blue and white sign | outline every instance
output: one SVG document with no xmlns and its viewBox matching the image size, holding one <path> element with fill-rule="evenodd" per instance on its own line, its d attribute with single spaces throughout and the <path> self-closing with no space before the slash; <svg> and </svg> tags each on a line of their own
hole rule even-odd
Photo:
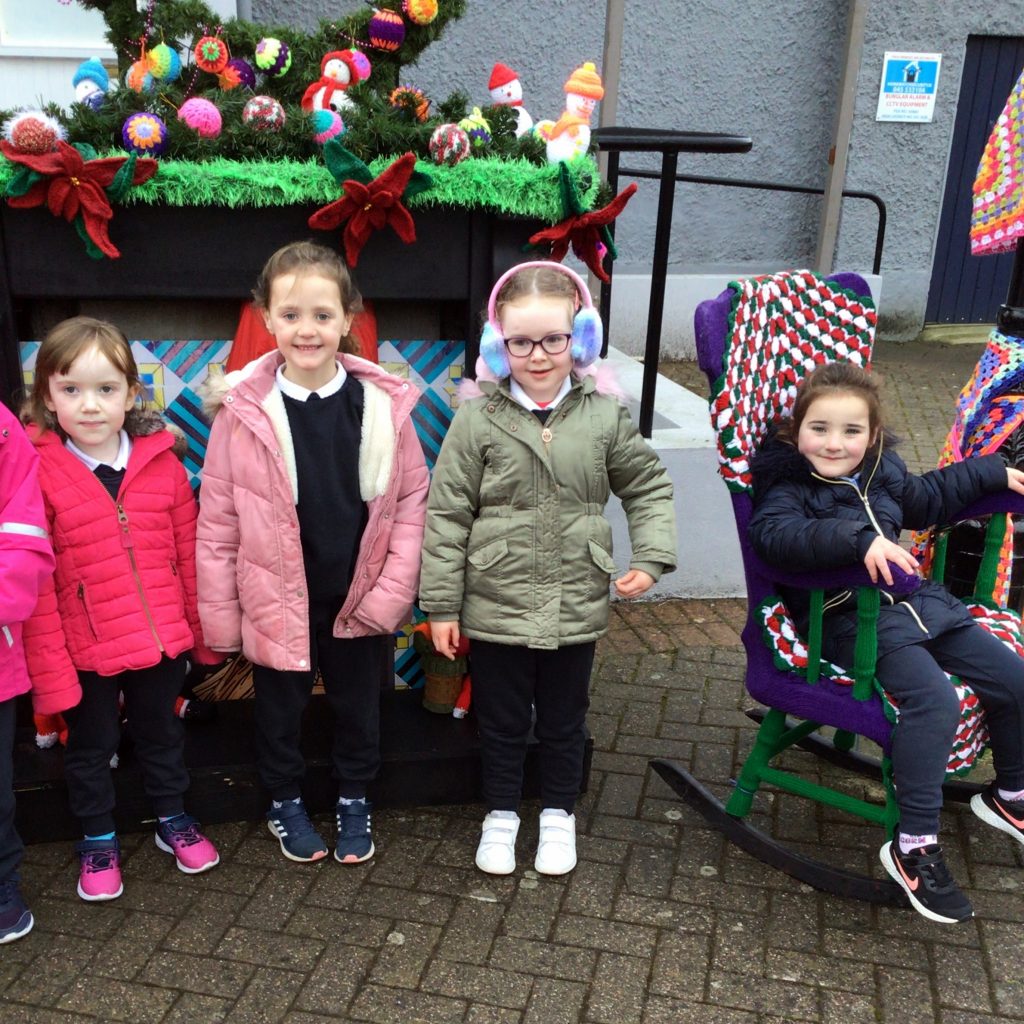
<svg viewBox="0 0 1024 1024">
<path fill-rule="evenodd" d="M 931 122 L 933 117 L 942 53 L 885 52 L 879 98 L 875 121 L 904 122 Z"/>
</svg>

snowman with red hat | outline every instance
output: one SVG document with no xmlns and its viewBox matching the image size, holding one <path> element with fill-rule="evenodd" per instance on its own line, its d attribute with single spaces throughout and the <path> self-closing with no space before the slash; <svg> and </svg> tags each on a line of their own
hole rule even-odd
<svg viewBox="0 0 1024 1024">
<path fill-rule="evenodd" d="M 517 117 L 516 137 L 520 137 L 530 131 L 533 126 L 532 118 L 523 106 L 523 96 L 521 83 L 516 72 L 500 61 L 494 64 L 488 84 L 488 89 L 494 105 L 508 105 L 514 107 Z"/>
<path fill-rule="evenodd" d="M 301 101 L 301 109 L 308 114 L 317 110 L 332 110 L 339 114 L 344 107 L 353 105 L 352 100 L 344 94 L 348 88 L 368 76 L 367 62 L 357 51 L 351 49 L 340 51 L 330 51 L 321 60 L 321 78 L 306 89 Z"/>
</svg>

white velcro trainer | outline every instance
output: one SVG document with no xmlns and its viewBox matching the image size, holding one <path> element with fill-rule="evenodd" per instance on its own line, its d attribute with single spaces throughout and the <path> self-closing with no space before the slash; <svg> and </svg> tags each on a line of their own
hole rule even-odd
<svg viewBox="0 0 1024 1024">
<path fill-rule="evenodd" d="M 515 869 L 515 844 L 520 825 L 519 815 L 509 811 L 510 816 L 491 811 L 485 818 L 482 824 L 482 836 L 476 852 L 475 863 L 479 869 L 489 874 L 502 875 L 511 874 Z"/>
<path fill-rule="evenodd" d="M 541 812 L 539 822 L 539 842 L 535 862 L 535 868 L 538 873 L 549 875 L 563 875 L 573 870 L 577 863 L 575 835 L 575 816 L 556 810 L 547 809 Z"/>
</svg>

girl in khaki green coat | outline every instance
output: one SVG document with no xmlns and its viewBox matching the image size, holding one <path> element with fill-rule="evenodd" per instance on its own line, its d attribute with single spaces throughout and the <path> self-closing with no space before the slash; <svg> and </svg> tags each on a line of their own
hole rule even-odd
<svg viewBox="0 0 1024 1024">
<path fill-rule="evenodd" d="M 653 450 L 643 441 L 618 399 L 600 392 L 594 376 L 583 372 L 601 350 L 601 325 L 582 279 L 558 263 L 534 262 L 518 265 L 500 278 L 491 294 L 481 345 L 481 363 L 496 379 L 478 381 L 482 394 L 461 404 L 442 446 L 430 491 L 419 603 L 429 614 L 434 647 L 451 658 L 461 634 L 472 639 L 473 699 L 480 729 L 486 815 L 476 856 L 477 867 L 493 875 L 513 872 L 524 759 L 534 706 L 541 773 L 540 839 L 534 864 L 538 872 L 560 876 L 576 864 L 574 804 L 582 781 L 588 689 L 596 641 L 607 629 L 612 561 L 611 527 L 602 513 L 611 492 L 623 500 L 633 552 L 629 570 L 614 583 L 619 596 L 640 597 L 665 572 L 675 568 L 676 546 L 672 483 Z"/>
</svg>

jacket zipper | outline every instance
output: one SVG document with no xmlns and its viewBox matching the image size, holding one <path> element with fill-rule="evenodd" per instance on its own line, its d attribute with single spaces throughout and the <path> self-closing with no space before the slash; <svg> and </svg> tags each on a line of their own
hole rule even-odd
<svg viewBox="0 0 1024 1024">
<path fill-rule="evenodd" d="M 99 640 L 98 635 L 94 624 L 92 618 L 86 596 L 84 583 L 80 582 L 77 589 L 77 596 L 82 605 L 84 614 L 90 630 L 93 636 L 94 640 Z"/>
<path fill-rule="evenodd" d="M 130 532 L 128 517 L 122 504 L 117 502 L 118 521 L 121 526 L 122 534 L 122 546 L 126 549 L 137 589 L 150 630 L 161 654 L 165 653 L 165 649 L 158 635 L 151 612 L 145 597 L 135 557 L 133 541 Z"/>
</svg>

